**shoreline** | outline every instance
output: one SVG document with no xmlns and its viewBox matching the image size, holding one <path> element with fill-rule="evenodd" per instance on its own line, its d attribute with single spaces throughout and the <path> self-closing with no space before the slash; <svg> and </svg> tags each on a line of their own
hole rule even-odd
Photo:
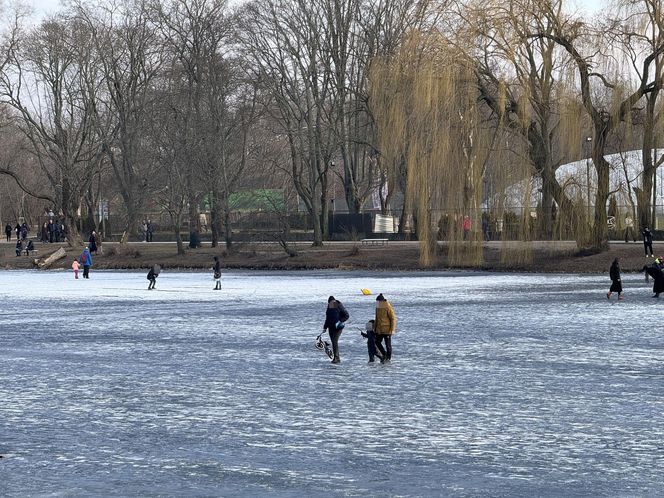
<svg viewBox="0 0 664 498">
<path fill-rule="evenodd" d="M 393 272 L 460 271 L 502 273 L 508 272 L 529 273 L 558 273 L 595 274 L 608 273 L 608 268 L 615 257 L 621 258 L 621 270 L 627 273 L 641 271 L 643 265 L 651 263 L 653 258 L 644 258 L 642 243 L 611 242 L 608 250 L 598 254 L 580 255 L 574 242 L 568 241 L 521 243 L 515 242 L 491 242 L 482 244 L 483 263 L 476 265 L 449 265 L 447 259 L 448 245 L 440 242 L 431 267 L 422 267 L 419 263 L 419 244 L 415 242 L 394 242 L 383 245 L 362 245 L 358 242 L 328 242 L 322 247 L 312 247 L 308 242 L 295 245 L 298 255 L 290 258 L 276 243 L 238 243 L 231 254 L 222 247 L 212 248 L 208 246 L 186 250 L 186 255 L 177 255 L 175 243 L 151 242 L 132 243 L 122 246 L 118 243 L 103 243 L 103 254 L 94 254 L 92 270 L 111 270 L 146 271 L 155 262 L 170 270 L 193 271 L 209 271 L 213 263 L 213 256 L 220 256 L 223 270 L 280 271 L 319 271 L 323 270 Z M 30 256 L 16 256 L 13 242 L 3 242 L 0 246 L 0 268 L 7 270 L 37 269 L 34 260 L 46 258 L 62 246 L 68 254 L 44 271 L 55 269 L 70 269 L 72 261 L 80 255 L 82 249 L 73 249 L 62 243 L 36 244 L 37 252 Z M 655 256 L 659 253 L 659 244 L 654 244 Z"/>
</svg>

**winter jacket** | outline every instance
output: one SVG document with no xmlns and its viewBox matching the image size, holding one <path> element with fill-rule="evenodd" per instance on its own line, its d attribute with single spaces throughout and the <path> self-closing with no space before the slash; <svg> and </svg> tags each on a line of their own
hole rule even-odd
<svg viewBox="0 0 664 498">
<path fill-rule="evenodd" d="M 652 234 L 650 230 L 648 229 L 647 229 L 642 232 L 643 238 L 643 240 L 645 244 L 651 244 L 652 242 Z"/>
<path fill-rule="evenodd" d="M 389 302 L 385 301 L 376 301 L 375 324 L 375 335 L 391 335 L 395 334 L 397 318 L 393 308 Z"/>
<path fill-rule="evenodd" d="M 618 264 L 614 263 L 613 263 L 610 268 L 610 279 L 615 282 L 621 280 L 620 273 L 620 269 Z"/>
<path fill-rule="evenodd" d="M 89 240 L 89 247 L 91 252 L 96 252 L 97 250 L 97 240 L 95 235 L 93 234 L 91 234 Z"/>
<path fill-rule="evenodd" d="M 326 317 L 324 325 L 322 330 L 328 330 L 335 331 L 337 330 L 336 325 L 340 320 L 340 313 L 339 309 L 335 306 L 336 307 L 328 307 L 326 310 Z"/>
<path fill-rule="evenodd" d="M 88 250 L 84 250 L 79 259 L 82 265 L 85 266 L 92 266 L 92 260 L 90 252 Z"/>
</svg>

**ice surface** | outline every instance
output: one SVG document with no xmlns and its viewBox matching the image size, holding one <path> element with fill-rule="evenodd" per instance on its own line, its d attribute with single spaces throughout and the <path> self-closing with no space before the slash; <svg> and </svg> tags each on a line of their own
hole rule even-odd
<svg viewBox="0 0 664 498">
<path fill-rule="evenodd" d="M 664 302 L 654 300 L 640 275 L 625 277 L 626 301 L 616 304 L 607 302 L 608 276 L 441 273 L 240 272 L 223 274 L 223 291 L 214 292 L 211 274 L 162 272 L 155 291 L 148 292 L 145 273 L 91 271 L 91 280 L 74 280 L 70 272 L 0 272 L 0 455 L 0 496 L 376 496 L 395 495 L 418 496 L 538 496 L 661 495 L 664 491 L 664 341 L 661 324 Z M 366 344 L 357 330 L 373 315 L 374 297 L 360 295 L 365 286 L 390 298 L 399 318 L 392 365 L 367 365 Z M 323 323 L 326 300 L 331 293 L 344 302 L 352 317 L 340 340 L 342 364 L 334 366 L 312 345 Z"/>
</svg>

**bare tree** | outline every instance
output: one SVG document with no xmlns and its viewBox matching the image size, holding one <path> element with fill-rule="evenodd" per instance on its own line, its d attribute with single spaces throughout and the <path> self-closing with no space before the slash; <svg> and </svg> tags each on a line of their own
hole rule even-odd
<svg viewBox="0 0 664 498">
<path fill-rule="evenodd" d="M 126 210 L 126 221 L 121 242 L 127 242 L 130 233 L 136 233 L 139 218 L 143 210 L 152 172 L 147 166 L 149 162 L 143 161 L 142 156 L 146 153 L 142 137 L 150 116 L 146 111 L 154 97 L 153 86 L 163 66 L 163 53 L 154 24 L 144 3 L 127 0 L 97 8 L 78 3 L 75 9 L 75 14 L 93 35 L 90 41 L 94 47 L 97 60 L 103 72 L 103 92 L 99 91 L 94 101 L 96 132 L 100 136 Z"/>
<path fill-rule="evenodd" d="M 329 100 L 332 89 L 332 78 L 323 61 L 326 56 L 320 38 L 324 23 L 319 3 L 300 0 L 263 0 L 244 5 L 240 14 L 238 35 L 242 45 L 253 65 L 248 70 L 250 77 L 259 80 L 272 99 L 266 106 L 289 146 L 290 152 L 289 168 L 292 180 L 299 195 L 313 221 L 314 245 L 318 246 L 322 244 L 327 225 L 327 213 L 328 173 L 335 145 L 335 138 L 329 119 L 330 113 Z"/>
<path fill-rule="evenodd" d="M 56 211 L 63 215 L 70 245 L 80 245 L 81 241 L 77 226 L 77 213 L 81 200 L 91 181 L 93 171 L 87 166 L 99 149 L 99 145 L 94 139 L 93 111 L 85 82 L 95 70 L 90 61 L 90 33 L 78 23 L 63 16 L 56 16 L 45 21 L 24 35 L 21 39 L 15 38 L 7 50 L 7 64 L 0 74 L 0 99 L 17 113 L 17 124 L 32 146 L 30 152 L 35 156 L 50 187 Z"/>
</svg>

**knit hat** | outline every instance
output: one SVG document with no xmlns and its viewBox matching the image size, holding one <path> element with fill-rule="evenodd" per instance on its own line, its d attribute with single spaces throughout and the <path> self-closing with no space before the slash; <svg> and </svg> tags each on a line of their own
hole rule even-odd
<svg viewBox="0 0 664 498">
<path fill-rule="evenodd" d="M 381 293 L 377 296 L 376 301 L 384 301 L 386 300 L 382 293 Z"/>
<path fill-rule="evenodd" d="M 328 301 L 328 303 L 332 301 L 333 301 L 337 300 L 333 297 L 335 296 L 329 296 Z"/>
</svg>

